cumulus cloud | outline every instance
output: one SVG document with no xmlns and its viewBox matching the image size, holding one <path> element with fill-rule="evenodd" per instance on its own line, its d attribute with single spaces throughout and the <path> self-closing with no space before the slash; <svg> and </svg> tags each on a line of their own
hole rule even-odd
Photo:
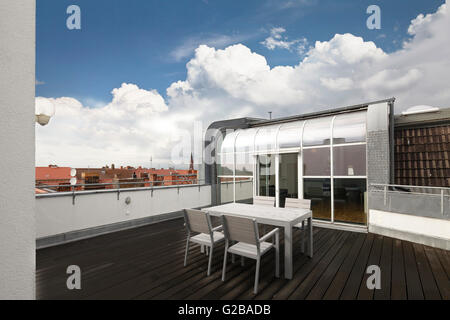
<svg viewBox="0 0 450 320">
<path fill-rule="evenodd" d="M 218 34 L 214 34 L 210 35 L 206 35 L 189 37 L 185 39 L 183 43 L 176 47 L 170 52 L 170 56 L 176 61 L 180 61 L 186 58 L 191 57 L 197 47 L 202 44 L 217 48 L 221 48 L 244 41 L 251 37 L 251 35 L 245 34 L 228 35 Z"/>
<path fill-rule="evenodd" d="M 287 37 L 282 35 L 287 31 L 281 27 L 275 27 L 270 30 L 270 36 L 260 43 L 270 50 L 273 50 L 278 48 L 285 49 L 292 51 L 293 48 L 295 48 L 297 52 L 301 55 L 305 53 L 307 49 L 308 42 L 306 38 L 302 38 L 289 41 Z"/>
<path fill-rule="evenodd" d="M 401 112 L 411 106 L 421 104 L 448 107 L 450 100 L 448 86 L 450 70 L 450 45 L 447 34 L 450 27 L 448 0 L 437 12 L 419 16 L 412 21 L 409 29 L 410 39 L 396 52 L 386 53 L 372 42 L 350 34 L 337 34 L 328 41 L 316 41 L 303 59 L 293 66 L 269 66 L 264 56 L 252 51 L 244 45 L 238 43 L 220 50 L 204 44 L 196 47 L 194 57 L 186 64 L 187 74 L 186 79 L 175 82 L 168 87 L 166 101 L 157 91 L 144 89 L 132 84 L 125 84 L 112 91 L 112 101 L 103 107 L 91 109 L 72 98 L 36 98 L 37 105 L 43 99 L 56 105 L 56 114 L 47 127 L 37 128 L 37 163 L 45 164 L 63 161 L 67 164 L 84 163 L 94 165 L 103 164 L 107 161 L 119 163 L 143 163 L 153 155 L 154 163 L 157 156 L 167 165 L 173 146 L 179 141 L 172 136 L 181 137 L 193 131 L 193 122 L 201 120 L 204 128 L 213 121 L 246 116 L 267 117 L 267 112 L 272 111 L 275 117 L 298 114 L 396 96 L 396 113 Z M 271 35 L 276 41 L 287 41 L 282 36 L 284 30 L 279 29 Z"/>
</svg>

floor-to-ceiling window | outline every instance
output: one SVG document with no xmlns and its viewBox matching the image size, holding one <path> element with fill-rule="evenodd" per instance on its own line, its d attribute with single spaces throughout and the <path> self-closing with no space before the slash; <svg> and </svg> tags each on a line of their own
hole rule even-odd
<svg viewBox="0 0 450 320">
<path fill-rule="evenodd" d="M 275 155 L 257 155 L 258 163 L 258 196 L 262 196 L 275 197 Z"/>
<path fill-rule="evenodd" d="M 276 136 L 279 126 L 269 126 L 258 128 L 255 138 L 255 150 L 257 165 L 257 182 L 256 195 L 260 196 L 275 197 L 276 195 L 276 182 L 275 178 L 276 170 L 276 155 L 272 153 L 276 152 Z"/>
<path fill-rule="evenodd" d="M 256 129 L 249 129 L 245 130 L 239 130 L 235 142 L 235 173 L 234 177 L 235 181 L 235 202 L 252 203 L 253 199 L 253 183 L 254 161 L 254 137 L 256 133 Z"/>
<path fill-rule="evenodd" d="M 355 112 L 336 116 L 333 123 L 333 187 L 334 209 L 334 221 L 337 222 L 361 224 L 366 224 L 367 220 L 366 209 L 367 188 L 366 167 L 366 112 Z"/>
<path fill-rule="evenodd" d="M 308 120 L 305 125 L 303 132 L 303 147 L 302 151 L 303 169 L 303 197 L 311 200 L 311 206 L 313 213 L 313 218 L 332 221 L 331 200 L 331 154 L 330 150 L 331 130 L 331 125 L 332 117 L 327 117 Z"/>
<path fill-rule="evenodd" d="M 219 148 L 220 151 L 217 156 L 217 163 L 218 179 L 217 184 L 219 189 L 220 197 L 220 203 L 228 203 L 234 201 L 234 154 L 235 150 L 234 147 L 236 136 L 236 132 L 231 132 L 226 134 L 224 139 Z"/>
<path fill-rule="evenodd" d="M 288 153 L 286 154 L 280 154 L 279 167 L 279 206 L 284 207 L 286 197 L 287 198 L 298 198 L 298 153 Z"/>
</svg>

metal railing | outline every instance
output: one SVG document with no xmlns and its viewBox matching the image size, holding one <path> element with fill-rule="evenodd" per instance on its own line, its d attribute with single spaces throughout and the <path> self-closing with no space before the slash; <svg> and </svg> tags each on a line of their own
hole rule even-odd
<svg viewBox="0 0 450 320">
<path fill-rule="evenodd" d="M 138 181 L 116 182 L 107 183 L 77 184 L 69 185 L 71 184 L 49 185 L 36 185 L 35 187 L 39 189 L 60 188 L 70 188 L 70 191 L 57 191 L 39 194 L 35 194 L 36 198 L 52 197 L 59 196 L 72 196 L 72 203 L 75 204 L 75 197 L 78 195 L 82 195 L 98 193 L 102 193 L 117 192 L 117 200 L 120 200 L 120 192 L 141 191 L 149 190 L 151 193 L 151 197 L 153 197 L 153 190 L 172 188 L 177 188 L 177 192 L 179 193 L 180 188 L 197 186 L 200 192 L 200 187 L 204 185 L 205 179 L 190 179 L 188 180 L 177 180 L 155 181 Z M 119 187 L 122 185 L 145 185 L 138 187 Z M 115 188 L 91 188 L 94 187 L 101 187 L 112 186 Z M 82 187 L 84 188 L 88 187 L 89 189 L 75 190 Z M 182 183 L 175 183 L 177 182 L 184 182 Z M 144 186 L 149 185 L 151 186 Z"/>
<path fill-rule="evenodd" d="M 411 212 L 415 211 L 413 206 L 415 205 L 424 211 L 423 215 L 430 215 L 426 211 L 434 212 L 438 209 L 441 216 L 445 218 L 449 216 L 450 206 L 450 188 L 446 187 L 420 186 L 406 185 L 386 184 L 372 183 L 369 190 L 372 194 L 372 198 L 378 198 L 376 195 L 382 194 L 383 203 L 382 207 L 386 209 L 393 210 L 395 206 L 407 209 L 409 207 Z M 439 202 L 439 208 L 436 207 L 437 202 Z M 434 217 L 438 217 L 436 215 L 430 214 Z M 380 207 L 380 203 L 376 205 Z M 418 205 L 418 202 L 423 205 Z M 372 205 L 374 204 L 372 200 Z"/>
</svg>

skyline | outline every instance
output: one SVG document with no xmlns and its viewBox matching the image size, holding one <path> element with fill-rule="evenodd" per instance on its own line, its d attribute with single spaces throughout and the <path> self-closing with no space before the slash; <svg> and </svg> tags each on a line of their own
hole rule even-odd
<svg viewBox="0 0 450 320">
<path fill-rule="evenodd" d="M 36 128 L 37 147 L 36 165 L 58 164 L 80 166 L 105 164 L 105 159 L 116 164 L 147 165 L 152 155 L 154 162 L 166 167 L 175 145 L 192 143 L 192 138 L 185 139 L 195 131 L 194 124 L 204 129 L 213 121 L 243 116 L 266 117 L 271 110 L 274 118 L 396 96 L 397 113 L 411 106 L 424 104 L 447 108 L 450 98 L 445 86 L 448 78 L 450 50 L 446 36 L 450 21 L 447 5 L 440 6 L 444 1 L 417 1 L 375 2 L 381 7 L 381 30 L 368 30 L 366 25 L 368 1 L 344 1 L 337 5 L 327 1 L 275 1 L 256 2 L 190 1 L 180 4 L 147 1 L 77 2 L 81 9 L 82 30 L 66 30 L 65 25 L 67 1 L 58 2 L 40 1 L 37 5 L 37 104 L 52 103 L 56 108 L 56 114 L 47 126 Z"/>
</svg>

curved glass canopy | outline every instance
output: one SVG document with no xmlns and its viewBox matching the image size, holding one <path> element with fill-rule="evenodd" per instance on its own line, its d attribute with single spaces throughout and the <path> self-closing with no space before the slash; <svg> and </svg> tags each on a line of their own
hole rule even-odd
<svg viewBox="0 0 450 320">
<path fill-rule="evenodd" d="M 333 145 L 362 142 L 366 142 L 366 111 L 360 111 L 356 112 L 348 113 L 301 121 L 295 121 L 286 123 L 246 129 L 240 129 L 227 134 L 226 135 L 220 148 L 220 153 L 256 153 L 260 154 L 265 153 L 272 153 L 284 150 L 300 149 L 301 147 L 328 146 L 331 144 L 331 134 L 333 134 Z"/>
<path fill-rule="evenodd" d="M 303 121 L 297 121 L 295 122 L 288 123 L 281 125 L 279 130 L 277 138 L 277 145 L 279 149 L 299 148 L 301 147 L 301 143 L 302 131 L 304 123 Z"/>
</svg>

